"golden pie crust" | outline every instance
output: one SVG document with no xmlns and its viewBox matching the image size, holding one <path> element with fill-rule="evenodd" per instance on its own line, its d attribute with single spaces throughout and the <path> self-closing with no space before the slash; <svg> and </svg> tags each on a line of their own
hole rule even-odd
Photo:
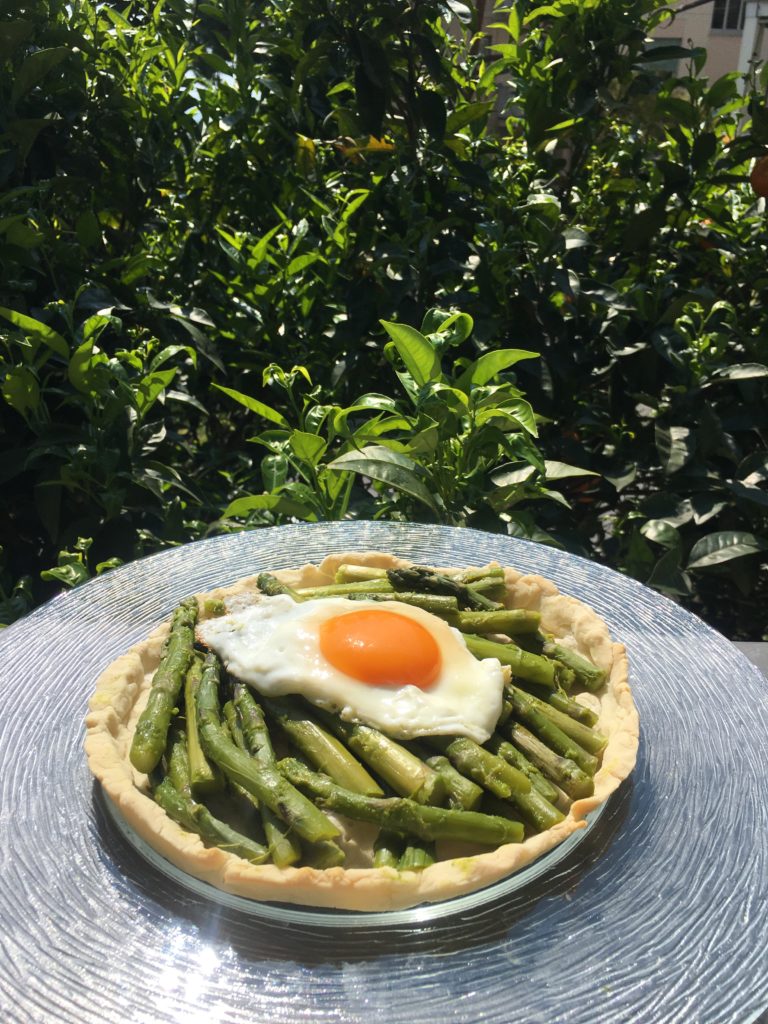
<svg viewBox="0 0 768 1024">
<path fill-rule="evenodd" d="M 386 911 L 447 899 L 480 889 L 522 868 L 586 826 L 585 816 L 604 801 L 633 770 L 638 747 L 639 721 L 628 683 L 628 665 L 624 645 L 612 641 L 606 623 L 591 608 L 578 600 L 561 594 L 550 580 L 505 568 L 508 606 L 541 611 L 543 629 L 567 640 L 609 676 L 601 692 L 580 697 L 599 713 L 598 729 L 609 737 L 595 781 L 595 795 L 573 802 L 565 821 L 518 844 L 508 844 L 486 853 L 438 846 L 440 861 L 420 872 L 360 866 L 329 868 L 257 866 L 217 848 L 206 848 L 200 839 L 170 820 L 150 796 L 146 777 L 131 766 L 128 753 L 136 721 L 145 704 L 169 624 L 165 623 L 109 666 L 98 679 L 87 714 L 85 747 L 90 769 L 129 825 L 161 855 L 185 872 L 230 893 L 255 900 L 281 902 L 360 911 Z M 384 553 L 372 552 L 332 554 L 321 563 L 273 573 L 294 588 L 331 583 L 339 564 L 348 563 L 387 568 L 412 564 Z M 370 845 L 377 830 L 338 819 L 348 832 L 348 864 L 370 863 Z M 202 598 L 224 598 L 256 590 L 255 577 L 198 597 L 201 601 L 201 619 L 205 618 Z"/>
</svg>

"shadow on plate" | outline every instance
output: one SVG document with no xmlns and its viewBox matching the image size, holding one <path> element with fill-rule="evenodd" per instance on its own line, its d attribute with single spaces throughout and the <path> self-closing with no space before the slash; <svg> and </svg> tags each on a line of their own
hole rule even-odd
<svg viewBox="0 0 768 1024">
<path fill-rule="evenodd" d="M 549 870 L 545 870 L 521 888 L 482 903 L 469 911 L 459 911 L 429 922 L 419 922 L 416 914 L 410 923 L 373 928 L 343 921 L 344 913 L 339 911 L 340 926 L 271 919 L 221 904 L 214 893 L 211 898 L 186 889 L 146 860 L 121 833 L 108 810 L 100 785 L 93 783 L 94 819 L 103 862 L 120 897 L 136 903 L 152 928 L 171 917 L 177 927 L 183 920 L 201 941 L 227 947 L 248 961 L 290 960 L 307 966 L 339 961 L 354 962 L 407 953 L 442 954 L 500 941 L 543 900 L 570 899 L 594 864 L 604 856 L 628 817 L 633 791 L 631 778 L 614 794 L 582 840 Z M 310 918 L 313 908 L 301 908 Z"/>
</svg>

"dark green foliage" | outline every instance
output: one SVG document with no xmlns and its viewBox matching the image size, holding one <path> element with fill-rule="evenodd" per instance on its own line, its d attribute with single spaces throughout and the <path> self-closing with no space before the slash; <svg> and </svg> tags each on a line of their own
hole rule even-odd
<svg viewBox="0 0 768 1024">
<path fill-rule="evenodd" d="M 0 241 L 1 621 L 10 621 L 50 593 L 145 552 L 247 524 L 378 515 L 467 524 L 552 543 L 598 558 L 683 601 L 733 636 L 761 636 L 768 542 L 765 425 L 768 336 L 762 296 L 768 288 L 766 213 L 748 185 L 750 160 L 768 151 L 765 72 L 741 96 L 735 74 L 708 83 L 701 53 L 649 51 L 645 40 L 663 10 L 657 0 L 506 1 L 495 14 L 494 44 L 480 38 L 468 7 L 429 0 L 290 0 L 111 5 L 0 1 Z M 679 77 L 662 77 L 653 62 L 678 56 Z"/>
</svg>

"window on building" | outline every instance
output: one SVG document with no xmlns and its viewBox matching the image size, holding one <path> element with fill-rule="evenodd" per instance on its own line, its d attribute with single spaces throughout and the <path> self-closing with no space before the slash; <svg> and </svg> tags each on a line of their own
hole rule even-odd
<svg viewBox="0 0 768 1024">
<path fill-rule="evenodd" d="M 715 0 L 713 7 L 711 26 L 712 29 L 720 30 L 739 31 L 743 30 L 745 15 L 745 0 Z"/>
</svg>

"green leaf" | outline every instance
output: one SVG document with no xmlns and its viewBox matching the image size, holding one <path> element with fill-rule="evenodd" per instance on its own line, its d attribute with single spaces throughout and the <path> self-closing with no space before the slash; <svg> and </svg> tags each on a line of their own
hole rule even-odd
<svg viewBox="0 0 768 1024">
<path fill-rule="evenodd" d="M 110 376 L 105 366 L 108 362 L 107 357 L 100 351 L 94 351 L 94 338 L 87 340 L 76 349 L 69 361 L 68 368 L 68 379 L 75 389 L 84 394 L 98 394 L 103 390 L 104 382 Z"/>
<path fill-rule="evenodd" d="M 506 400 L 503 406 L 483 408 L 477 416 L 476 421 L 477 427 L 492 422 L 503 430 L 523 429 L 533 436 L 538 436 L 538 429 L 534 411 L 528 402 L 522 399 Z"/>
<path fill-rule="evenodd" d="M 262 402 L 233 389 L 214 383 L 213 387 L 224 393 L 251 411 L 263 418 L 280 426 L 288 428 L 290 425 L 283 415 L 274 409 Z"/>
<path fill-rule="evenodd" d="M 656 519 L 647 521 L 640 529 L 641 534 L 649 540 L 669 548 L 675 547 L 679 549 L 681 540 L 679 532 L 676 527 L 662 519 Z"/>
<path fill-rule="evenodd" d="M 439 357 L 433 346 L 429 342 L 418 330 L 405 324 L 393 323 L 382 320 L 380 322 L 387 332 L 392 340 L 409 373 L 419 387 L 426 383 L 439 380 L 441 376 L 441 367 Z"/>
<path fill-rule="evenodd" d="M 41 571 L 40 576 L 42 580 L 61 583 L 69 587 L 74 587 L 88 580 L 89 574 L 87 567 L 83 563 L 75 562 L 55 568 Z"/>
<path fill-rule="evenodd" d="M 733 364 L 718 370 L 713 373 L 709 380 L 705 382 L 705 386 L 724 381 L 736 381 L 758 379 L 762 379 L 768 377 L 768 367 L 763 364 L 755 363 L 742 363 L 740 364 Z"/>
<path fill-rule="evenodd" d="M 721 531 L 705 536 L 695 543 L 690 552 L 686 569 L 699 569 L 721 564 L 732 559 L 755 554 L 768 549 L 768 541 L 751 533 L 736 531 Z"/>
<path fill-rule="evenodd" d="M 327 449 L 327 443 L 318 435 L 294 429 L 289 438 L 289 443 L 296 456 L 303 461 L 310 463 L 312 466 L 316 466 L 320 459 Z"/>
<path fill-rule="evenodd" d="M 727 483 L 728 489 L 737 497 L 763 507 L 768 507 L 768 491 L 764 490 L 757 486 L 747 484 L 737 481 L 731 481 Z"/>
<path fill-rule="evenodd" d="M 140 417 L 144 418 L 162 393 L 169 385 L 178 371 L 174 368 L 168 370 L 154 371 L 144 376 L 135 391 L 135 401 Z"/>
<path fill-rule="evenodd" d="M 382 446 L 369 446 L 356 451 L 345 453 L 328 464 L 328 469 L 352 471 L 388 485 L 422 502 L 434 511 L 438 511 L 438 505 L 435 497 L 424 481 L 423 474 L 418 464 L 407 456 Z"/>
<path fill-rule="evenodd" d="M 680 470 L 691 459 L 696 444 L 690 428 L 678 426 L 665 427 L 657 423 L 655 427 L 655 435 L 656 445 L 665 474 L 670 475 Z"/>
<path fill-rule="evenodd" d="M 589 476 L 600 476 L 596 472 L 573 466 L 562 462 L 551 460 L 545 460 L 545 466 L 546 470 L 545 477 L 547 481 L 553 481 L 572 477 Z"/>
<path fill-rule="evenodd" d="M 702 525 L 719 514 L 726 507 L 727 502 L 712 494 L 696 494 L 691 499 L 691 507 L 693 511 L 694 522 L 698 525 Z"/>
<path fill-rule="evenodd" d="M 692 586 L 690 578 L 687 573 L 683 572 L 680 565 L 680 550 L 676 547 L 664 553 L 652 570 L 646 582 L 651 587 L 662 592 L 686 597 L 692 593 Z"/>
<path fill-rule="evenodd" d="M 447 117 L 445 127 L 445 133 L 451 135 L 475 121 L 481 119 L 486 120 L 493 106 L 493 101 L 477 101 L 471 102 L 460 108 L 452 111 Z"/>
<path fill-rule="evenodd" d="M 288 516 L 308 521 L 316 521 L 317 517 L 314 511 L 307 505 L 292 500 L 284 495 L 268 494 L 246 496 L 235 500 L 223 511 L 222 518 L 243 518 L 248 516 L 251 512 L 259 510 L 272 511 Z"/>
<path fill-rule="evenodd" d="M 457 387 L 469 394 L 471 386 L 483 386 L 495 378 L 499 373 L 522 360 L 533 358 L 539 358 L 539 353 L 527 350 L 509 349 L 497 349 L 483 354 L 466 369 L 456 383 Z"/>
<path fill-rule="evenodd" d="M 289 264 L 286 270 L 286 276 L 290 277 L 298 273 L 302 270 L 318 261 L 325 261 L 323 256 L 317 252 L 301 254 L 294 258 Z"/>
<path fill-rule="evenodd" d="M 433 139 L 440 140 L 444 138 L 446 131 L 447 118 L 445 102 L 440 94 L 433 90 L 423 89 L 417 89 L 417 107 L 423 124 L 427 131 Z"/>
<path fill-rule="evenodd" d="M 19 99 L 33 89 L 50 71 L 69 56 L 71 51 L 68 47 L 63 46 L 37 50 L 26 57 L 16 77 L 11 97 L 12 104 L 16 103 Z"/>
<path fill-rule="evenodd" d="M 0 315 L 19 328 L 36 343 L 42 343 L 64 359 L 68 359 L 70 351 L 68 343 L 60 334 L 45 324 L 24 314 L 5 308 L 0 306 Z"/>
<path fill-rule="evenodd" d="M 40 389 L 37 379 L 32 371 L 24 366 L 16 366 L 9 370 L 2 385 L 2 395 L 8 405 L 25 418 L 37 410 L 40 404 Z"/>
<path fill-rule="evenodd" d="M 280 454 L 270 454 L 263 458 L 260 465 L 262 481 L 267 491 L 274 492 L 285 483 L 288 471 L 290 465 L 287 458 Z"/>
</svg>

